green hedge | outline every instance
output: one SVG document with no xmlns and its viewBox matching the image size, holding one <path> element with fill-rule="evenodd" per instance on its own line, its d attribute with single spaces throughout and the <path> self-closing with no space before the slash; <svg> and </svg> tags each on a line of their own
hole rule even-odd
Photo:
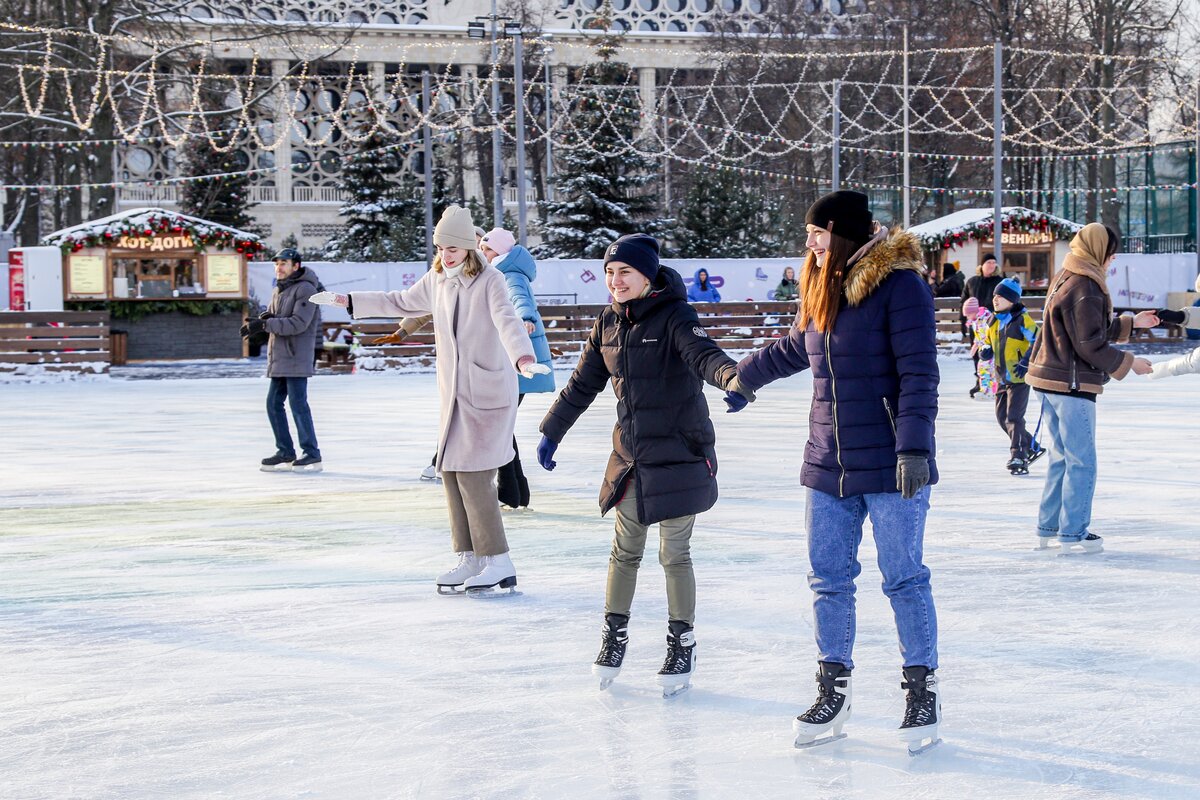
<svg viewBox="0 0 1200 800">
<path fill-rule="evenodd" d="M 213 314 L 236 314 L 240 317 L 247 312 L 247 300 L 210 300 L 117 301 L 84 301 L 66 302 L 65 309 L 72 311 L 108 311 L 111 319 L 135 322 L 150 315 L 176 312 L 192 316 L 207 316 Z"/>
</svg>

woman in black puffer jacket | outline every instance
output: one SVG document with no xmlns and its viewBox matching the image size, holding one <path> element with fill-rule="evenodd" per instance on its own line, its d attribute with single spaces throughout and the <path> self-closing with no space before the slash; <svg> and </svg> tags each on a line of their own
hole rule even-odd
<svg viewBox="0 0 1200 800">
<path fill-rule="evenodd" d="M 722 389 L 740 392 L 735 363 L 709 338 L 688 302 L 684 282 L 677 272 L 658 263 L 658 241 L 643 233 L 620 238 L 605 253 L 605 277 L 614 302 L 600 314 L 587 340 L 576 369 L 540 425 L 544 437 L 537 451 L 540 464 L 548 470 L 554 468 L 553 454 L 567 432 L 610 380 L 617 399 L 617 423 L 600 498 L 601 513 L 616 507 L 616 534 L 610 559 L 604 638 L 594 669 L 605 687 L 617 675 L 624 657 L 627 624 L 639 565 L 650 525 L 660 523 L 660 560 L 666 573 L 669 618 L 668 655 L 658 680 L 668 693 L 687 685 L 692 671 L 694 645 L 695 587 L 689 544 L 695 515 L 712 508 L 717 498 L 715 436 L 703 390 L 703 381 Z"/>
</svg>

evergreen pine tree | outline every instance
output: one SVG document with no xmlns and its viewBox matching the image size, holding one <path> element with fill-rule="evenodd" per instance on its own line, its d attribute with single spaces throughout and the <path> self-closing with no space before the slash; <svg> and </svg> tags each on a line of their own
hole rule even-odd
<svg viewBox="0 0 1200 800">
<path fill-rule="evenodd" d="M 408 261 L 424 259 L 423 202 L 421 188 L 413 174 L 405 168 L 406 149 L 395 146 L 397 137 L 381 128 L 357 144 L 358 152 L 344 162 L 340 187 L 348 197 L 337 213 L 347 220 L 344 230 L 326 243 L 325 257 L 332 260 L 361 261 Z"/>
<path fill-rule="evenodd" d="M 557 170 L 553 180 L 556 200 L 538 203 L 543 221 L 538 227 L 543 242 L 534 251 L 538 257 L 565 258 L 599 258 L 615 238 L 632 232 L 662 233 L 671 221 L 657 218 L 658 198 L 649 186 L 657 180 L 653 162 L 623 143 L 634 140 L 640 121 L 635 99 L 636 89 L 626 86 L 629 66 L 612 60 L 616 48 L 612 37 L 601 37 L 597 50 L 600 62 L 589 67 L 572 89 L 578 97 L 571 110 L 574 130 L 589 132 L 590 138 L 580 146 L 562 148 L 556 158 Z"/>
<path fill-rule="evenodd" d="M 250 176 L 244 174 L 212 179 L 183 182 L 178 205 L 183 213 L 242 230 L 247 230 L 253 226 L 255 221 L 248 211 L 252 206 L 249 200 Z M 223 153 L 217 151 L 207 137 L 200 136 L 191 138 L 182 149 L 183 173 L 189 177 L 216 175 L 245 170 L 244 155 L 235 149 Z M 213 137 L 217 145 L 223 148 L 229 145 L 229 134 L 213 133 Z"/>
<path fill-rule="evenodd" d="M 679 257 L 688 258 L 728 257 L 733 258 L 772 257 L 781 255 L 786 244 L 782 211 L 779 203 L 748 187 L 730 170 L 700 168 L 686 194 L 677 224 L 673 231 Z"/>
</svg>

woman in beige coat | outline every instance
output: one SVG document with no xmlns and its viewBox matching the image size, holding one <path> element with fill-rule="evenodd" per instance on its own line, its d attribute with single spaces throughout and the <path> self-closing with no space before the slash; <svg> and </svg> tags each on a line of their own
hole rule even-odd
<svg viewBox="0 0 1200 800">
<path fill-rule="evenodd" d="M 469 210 L 453 205 L 446 210 L 433 233 L 438 252 L 429 271 L 411 287 L 403 291 L 315 295 L 313 301 L 347 307 L 352 318 L 404 317 L 432 314 L 436 341 L 436 365 L 440 398 L 441 424 L 437 457 L 449 506 L 453 547 L 459 563 L 437 580 L 439 594 L 516 587 L 516 573 L 509 554 L 495 487 L 497 469 L 513 459 L 512 443 L 517 406 L 517 370 L 529 377 L 549 370 L 537 363 L 531 341 L 508 296 L 504 277 L 486 263 L 475 247 L 475 233 Z"/>
</svg>

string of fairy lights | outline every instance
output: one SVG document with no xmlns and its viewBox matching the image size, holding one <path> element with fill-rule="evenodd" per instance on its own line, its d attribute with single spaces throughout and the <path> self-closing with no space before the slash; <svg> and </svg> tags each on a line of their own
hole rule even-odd
<svg viewBox="0 0 1200 800">
<path fill-rule="evenodd" d="M 240 72 L 216 72 L 213 41 L 136 37 L 0 23 L 0 32 L 26 35 L 40 43 L 41 55 L 30 63 L 0 63 L 0 75 L 11 74 L 25 116 L 69 125 L 81 134 L 77 139 L 2 141 L 2 150 L 104 150 L 144 145 L 179 149 L 199 139 L 221 154 L 244 148 L 273 153 L 283 148 L 359 148 L 381 133 L 394 142 L 377 149 L 407 148 L 426 127 L 439 137 L 501 133 L 510 146 L 515 144 L 515 84 L 499 70 L 459 68 L 472 44 L 463 40 L 402 42 L 387 71 L 362 59 L 363 48 L 347 44 L 335 69 L 324 61 L 324 53 L 301 53 L 293 46 L 256 45 Z M 837 53 L 707 52 L 704 71 L 682 65 L 659 71 L 648 93 L 637 69 L 625 69 L 622 84 L 595 85 L 601 65 L 592 62 L 576 69 L 573 83 L 549 87 L 537 79 L 553 55 L 592 45 L 584 32 L 577 43 L 530 37 L 522 104 L 550 105 L 552 124 L 534 116 L 524 145 L 551 142 L 556 150 L 596 153 L 594 112 L 585 129 L 571 110 L 587 101 L 608 129 L 624 130 L 619 123 L 632 112 L 639 119 L 631 135 L 619 138 L 617 152 L 737 172 L 773 180 L 821 186 L 824 179 L 764 168 L 793 153 L 828 154 L 831 148 L 835 80 L 838 87 L 841 151 L 886 159 L 899 159 L 904 151 L 879 145 L 904 133 L 905 90 L 908 98 L 908 134 L 943 144 L 929 152 L 914 148 L 910 157 L 921 163 L 991 163 L 990 152 L 944 152 L 946 143 L 961 142 L 964 150 L 980 150 L 992 141 L 991 114 L 994 86 L 968 86 L 972 77 L 990 70 L 991 46 Z M 1012 48 L 1007 56 L 1033 64 L 1026 77 L 1036 88 L 1003 88 L 1006 149 L 1001 159 L 1010 164 L 1092 163 L 1191 153 L 1200 111 L 1188 87 L 1145 79 L 1146 69 L 1195 67 L 1167 57 L 1147 58 Z M 8 189 L 47 192 L 176 185 L 306 168 L 311 160 L 203 175 L 121 179 L 105 182 L 5 184 Z M 123 48 L 138 52 L 140 66 L 122 69 L 64 66 L 55 49 L 78 44 L 86 39 L 99 66 Z M 1174 191 L 1196 188 L 1196 183 L 1151 183 L 1111 187 L 1005 189 L 1018 196 Z M 434 50 L 441 65 L 429 71 L 435 102 L 423 109 L 412 68 L 426 63 Z M 992 189 L 911 185 L 913 191 L 952 196 L 991 196 Z M 696 54 L 694 47 L 621 43 L 621 51 Z M 1052 66 L 1067 60 L 1080 65 L 1061 86 L 1047 86 Z M 914 80 L 906 87 L 889 80 L 907 55 Z M 328 167 L 376 150 L 360 150 L 317 159 Z M 180 47 L 196 51 L 186 70 L 167 52 Z M 90 137 L 101 115 L 110 121 L 115 136 Z M 1098 63 L 1114 72 L 1110 86 L 1094 86 Z M 860 189 L 898 190 L 896 183 L 842 182 Z M 494 112 L 487 101 L 494 85 L 510 102 Z M 868 66 L 881 77 L 875 81 L 852 80 Z M 212 108 L 213 95 L 224 97 L 224 108 Z M 1117 121 L 1105 126 L 1095 120 L 1106 115 Z"/>
</svg>

